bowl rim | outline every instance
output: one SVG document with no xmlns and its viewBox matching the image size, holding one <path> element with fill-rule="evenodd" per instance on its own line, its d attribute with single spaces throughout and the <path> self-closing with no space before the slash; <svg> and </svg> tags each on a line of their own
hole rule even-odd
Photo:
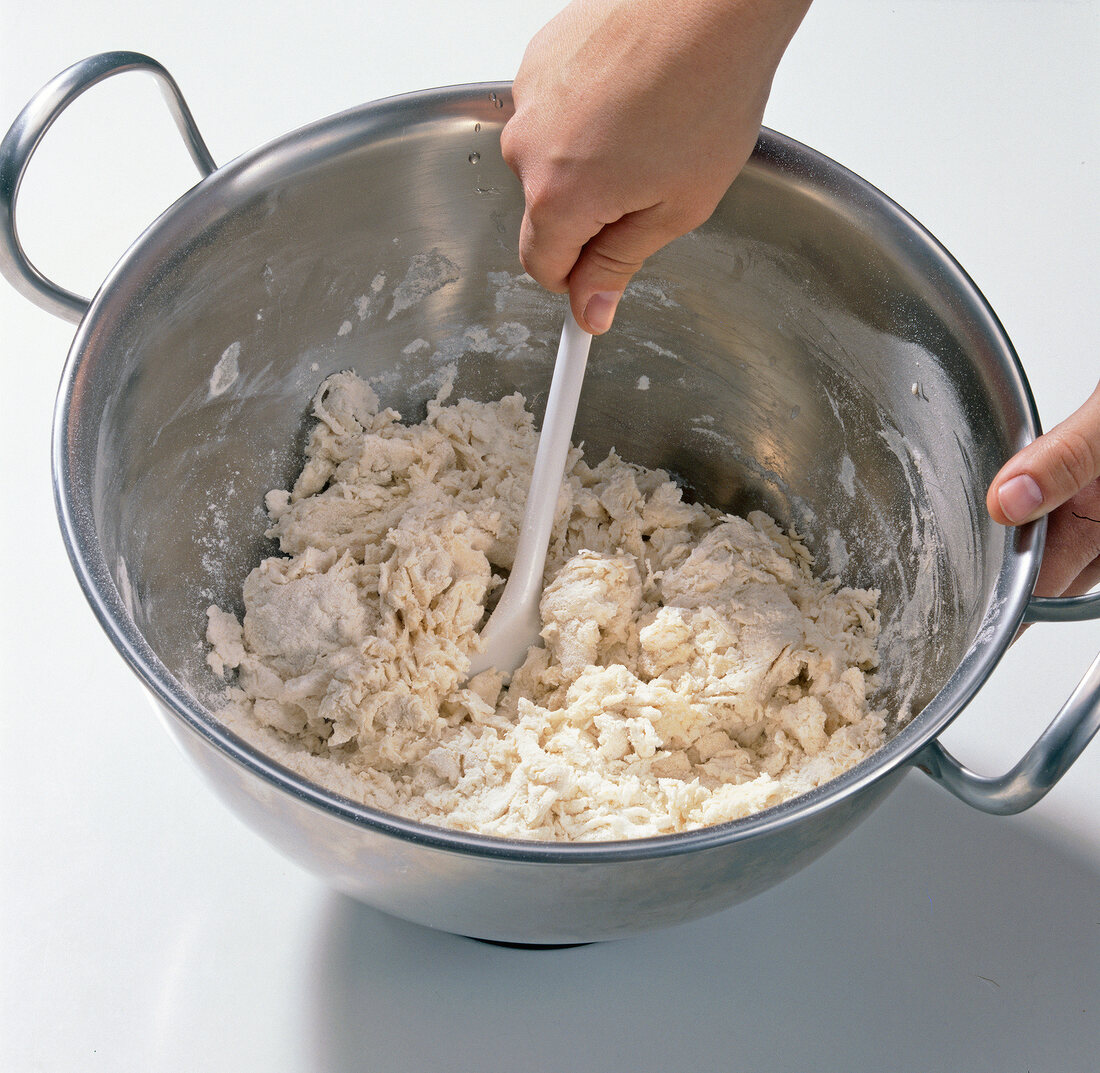
<svg viewBox="0 0 1100 1073">
<path fill-rule="evenodd" d="M 306 125 L 259 146 L 217 169 L 168 207 L 129 247 L 98 289 L 76 330 L 63 370 L 54 411 L 52 441 L 53 493 L 64 545 L 84 595 L 105 632 L 135 674 L 168 713 L 243 770 L 302 803 L 352 825 L 452 853 L 535 863 L 588 863 L 647 859 L 698 851 L 763 836 L 847 801 L 900 766 L 919 764 L 919 753 L 962 711 L 996 667 L 1021 625 L 1037 576 L 1046 529 L 1045 520 L 1005 533 L 1004 558 L 978 637 L 937 695 L 870 757 L 818 787 L 751 816 L 674 834 L 601 842 L 545 842 L 471 833 L 409 820 L 360 803 L 325 788 L 273 760 L 227 728 L 182 685 L 144 639 L 123 603 L 95 535 L 88 490 L 75 481 L 69 446 L 81 375 L 105 324 L 126 311 L 126 295 L 149 252 L 231 207 L 254 184 L 299 171 L 397 121 L 403 127 L 448 117 L 500 123 L 511 115 L 511 82 L 486 82 L 421 90 L 369 102 Z M 1035 438 L 1041 429 L 1036 405 L 1021 364 L 1003 326 L 972 279 L 934 236 L 883 192 L 824 154 L 769 128 L 763 128 L 748 167 L 766 168 L 808 185 L 835 200 L 842 195 L 878 212 L 900 236 L 937 264 L 997 352 L 1013 398 L 1020 404 L 1025 435 Z"/>
</svg>

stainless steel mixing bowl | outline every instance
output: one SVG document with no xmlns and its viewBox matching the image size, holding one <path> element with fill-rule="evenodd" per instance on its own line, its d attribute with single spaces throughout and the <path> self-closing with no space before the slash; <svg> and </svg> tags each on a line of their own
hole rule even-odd
<svg viewBox="0 0 1100 1073">
<path fill-rule="evenodd" d="M 294 479 L 311 392 L 328 373 L 351 367 L 374 382 L 385 403 L 418 420 L 448 363 L 457 366 L 457 392 L 488 400 L 518 389 L 541 409 L 564 307 L 522 275 L 516 253 L 523 194 L 499 155 L 498 134 L 511 109 L 507 84 L 436 90 L 368 105 L 311 125 L 216 169 L 168 73 L 145 56 L 113 52 L 75 65 L 42 90 L 19 117 L 0 149 L 0 268 L 32 300 L 79 323 L 62 379 L 53 437 L 58 516 L 75 570 L 105 631 L 157 700 L 171 732 L 230 808 L 278 847 L 352 896 L 412 921 L 492 940 L 553 944 L 615 937 L 704 915 L 757 893 L 803 866 L 848 832 L 916 764 L 975 806 L 1005 813 L 1029 806 L 1067 769 L 1100 723 L 1100 660 L 1017 769 L 996 780 L 965 772 L 935 741 L 988 677 L 1024 619 L 1096 616 L 1098 597 L 1049 602 L 1032 598 L 1045 527 L 1002 530 L 983 511 L 984 490 L 1001 462 L 1039 431 L 1025 376 L 997 320 L 968 277 L 928 233 L 880 193 L 812 150 L 765 130 L 753 158 L 709 223 L 655 256 L 624 298 L 614 331 L 594 347 L 576 434 L 597 459 L 612 447 L 634 462 L 671 469 L 697 497 L 736 512 L 760 506 L 804 534 L 828 573 L 882 590 L 884 705 L 895 713 L 889 741 L 876 755 L 822 788 L 755 817 L 691 833 L 624 843 L 548 846 L 436 830 L 353 804 L 280 767 L 228 732 L 211 712 L 218 686 L 204 665 L 204 611 L 212 601 L 238 609 L 243 577 L 272 547 L 264 540 L 263 494 Z M 204 177 L 139 238 L 90 302 L 61 290 L 34 270 L 17 241 L 13 215 L 20 179 L 39 138 L 70 101 L 100 79 L 137 68 L 157 76 Z"/>
</svg>

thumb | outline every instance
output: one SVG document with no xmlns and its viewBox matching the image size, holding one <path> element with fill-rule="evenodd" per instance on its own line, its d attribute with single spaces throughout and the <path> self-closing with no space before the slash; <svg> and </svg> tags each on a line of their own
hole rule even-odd
<svg viewBox="0 0 1100 1073">
<path fill-rule="evenodd" d="M 1020 525 L 1045 515 L 1066 502 L 1100 476 L 1100 384 L 1087 401 L 1072 415 L 1016 454 L 1000 471 L 991 484 L 987 497 L 987 509 L 996 522 L 1006 525 Z"/>
<path fill-rule="evenodd" d="M 627 285 L 649 256 L 689 229 L 691 225 L 677 226 L 662 212 L 660 205 L 653 208 L 631 213 L 605 226 L 586 243 L 569 274 L 568 281 L 571 306 L 578 323 L 590 333 L 596 335 L 604 333 L 611 327 L 618 304 Z"/>
</svg>

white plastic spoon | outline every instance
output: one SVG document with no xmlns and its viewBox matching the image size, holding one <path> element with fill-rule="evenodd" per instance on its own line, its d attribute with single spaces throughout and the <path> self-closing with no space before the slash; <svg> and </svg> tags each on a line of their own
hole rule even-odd
<svg viewBox="0 0 1100 1073">
<path fill-rule="evenodd" d="M 508 677 L 521 664 L 530 646 L 540 643 L 539 605 L 542 593 L 545 562 L 592 337 L 578 325 L 571 310 L 567 311 L 554 369 L 514 562 L 498 604 L 480 634 L 484 650 L 471 659 L 470 677 L 492 667 Z"/>
</svg>

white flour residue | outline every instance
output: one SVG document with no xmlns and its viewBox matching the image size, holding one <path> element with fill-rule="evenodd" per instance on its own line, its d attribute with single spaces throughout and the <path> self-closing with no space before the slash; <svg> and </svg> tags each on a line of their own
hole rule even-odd
<svg viewBox="0 0 1100 1073">
<path fill-rule="evenodd" d="M 447 361 L 444 354 L 436 349 L 429 358 L 431 365 L 428 371 L 424 372 L 422 362 L 417 362 L 415 366 L 418 372 L 414 379 L 409 369 L 396 364 L 387 370 L 370 378 L 367 383 L 370 388 L 384 393 L 400 387 L 406 389 L 414 397 L 435 397 L 442 400 L 451 395 L 457 370 L 455 363 Z"/>
<path fill-rule="evenodd" d="M 990 644 L 995 638 L 997 631 L 997 624 L 1000 618 L 1006 602 L 1005 597 L 996 597 L 991 601 L 980 629 L 974 640 L 974 646 Z"/>
<path fill-rule="evenodd" d="M 463 334 L 469 345 L 469 349 L 477 353 L 491 354 L 500 348 L 499 342 L 491 338 L 487 329 L 481 325 L 467 329 Z"/>
<path fill-rule="evenodd" d="M 393 290 L 393 303 L 387 316 L 388 320 L 419 303 L 432 294 L 460 278 L 460 267 L 437 248 L 426 254 L 418 254 L 413 257 L 405 277 Z"/>
<path fill-rule="evenodd" d="M 680 360 L 679 355 L 667 349 L 660 346 L 652 341 L 642 341 L 641 345 L 647 349 L 663 357 L 669 358 L 678 361 Z"/>
<path fill-rule="evenodd" d="M 839 483 L 847 495 L 851 498 L 855 498 L 855 488 L 854 484 L 855 474 L 855 466 L 850 456 L 846 452 L 841 461 L 838 477 Z"/>
<path fill-rule="evenodd" d="M 948 355 L 939 355 L 915 340 L 894 336 L 837 309 L 810 307 L 800 313 L 799 342 L 818 355 L 832 374 L 821 388 L 841 433 L 837 456 L 857 437 L 876 433 L 892 458 L 875 459 L 874 445 L 860 445 L 850 488 L 861 492 L 876 469 L 889 475 L 887 496 L 861 495 L 859 525 L 838 518 L 833 522 L 846 533 L 853 560 L 867 577 L 873 569 L 881 579 L 884 593 L 881 653 L 884 665 L 893 666 L 900 708 L 910 698 L 915 713 L 933 696 L 964 655 L 971 638 L 982 629 L 988 572 L 987 551 L 977 537 L 988 523 L 983 501 L 984 488 L 991 475 L 975 467 L 974 425 L 966 407 L 964 388 L 947 368 Z M 838 473 L 846 493 L 846 465 Z M 936 413 L 931 415 L 926 402 L 936 399 Z M 852 506 L 848 500 L 837 511 Z"/>
<path fill-rule="evenodd" d="M 850 561 L 850 554 L 843 536 L 837 529 L 830 529 L 827 534 L 826 541 L 826 549 L 828 557 L 829 571 L 836 575 L 842 575 L 846 570 Z"/>
<path fill-rule="evenodd" d="M 386 276 L 382 273 L 377 273 L 372 280 L 368 293 L 363 293 L 354 300 L 357 317 L 362 322 L 375 313 L 383 301 L 382 292 L 386 282 Z"/>
<path fill-rule="evenodd" d="M 208 400 L 220 396 L 234 384 L 239 375 L 239 357 L 241 350 L 241 344 L 238 340 L 226 347 L 214 368 L 209 381 Z"/>
<path fill-rule="evenodd" d="M 466 350 L 484 354 L 499 354 L 513 351 L 525 345 L 530 337 L 530 330 L 524 325 L 513 322 L 506 322 L 494 328 L 491 334 L 485 326 L 476 326 L 466 329 L 462 337 L 466 344 Z"/>
<path fill-rule="evenodd" d="M 738 452 L 738 446 L 735 439 L 730 435 L 713 427 L 715 420 L 712 415 L 702 415 L 691 420 L 690 432 L 708 441 L 725 451 Z"/>
<path fill-rule="evenodd" d="M 523 317 L 529 314 L 543 314 L 550 309 L 562 308 L 563 302 L 558 296 L 552 295 L 541 287 L 526 273 L 513 274 L 505 271 L 496 271 L 487 273 L 488 284 L 494 295 L 495 311 L 514 317 Z"/>
<path fill-rule="evenodd" d="M 899 707 L 906 710 L 924 676 L 925 662 L 936 653 L 938 642 L 929 635 L 929 627 L 951 606 L 954 593 L 943 592 L 943 582 L 951 580 L 941 569 L 944 547 L 934 513 L 927 508 L 927 490 L 922 471 L 922 456 L 896 428 L 886 427 L 878 433 L 900 463 L 909 492 L 909 514 L 907 528 L 912 549 L 908 563 L 899 563 L 899 575 L 904 583 L 900 598 L 900 613 L 884 621 L 881 639 L 882 649 L 895 665 L 894 680 L 900 683 L 910 683 Z"/>
<path fill-rule="evenodd" d="M 649 377 L 645 375 L 641 375 L 638 379 L 636 385 L 636 389 L 640 391 L 645 391 L 649 389 L 650 385 Z"/>
<path fill-rule="evenodd" d="M 402 348 L 402 355 L 413 356 L 431 350 L 430 361 L 436 365 L 456 365 L 466 354 L 491 355 L 500 361 L 508 361 L 522 353 L 529 354 L 532 348 L 528 341 L 531 335 L 530 329 L 517 322 L 505 322 L 490 329 L 483 325 L 472 325 L 459 332 L 454 333 L 432 343 L 420 336 Z M 371 379 L 372 386 L 378 387 L 388 382 L 388 377 Z M 400 372 L 395 369 L 393 373 L 398 375 L 393 384 L 400 382 Z"/>
<path fill-rule="evenodd" d="M 659 284 L 652 281 L 635 279 L 627 287 L 624 293 L 624 297 L 667 308 L 676 308 L 678 305 Z"/>
<path fill-rule="evenodd" d="M 203 594 L 214 594 L 226 591 L 225 563 L 231 534 L 226 505 L 232 500 L 236 490 L 235 480 L 230 476 L 229 482 L 216 493 L 212 492 L 205 506 L 208 521 L 202 528 L 198 542 L 202 552 L 201 562 L 208 584 L 202 590 Z"/>
<path fill-rule="evenodd" d="M 348 335 L 352 329 L 352 324 L 350 320 L 344 320 L 339 327 L 337 332 L 337 336 L 342 337 Z"/>
<path fill-rule="evenodd" d="M 489 273 L 487 277 L 490 285 L 495 290 L 494 303 L 497 312 L 503 312 L 511 307 L 510 300 L 512 293 L 524 286 L 524 283 L 533 284 L 533 280 L 525 273 L 515 276 L 507 272 L 498 271 Z"/>
<path fill-rule="evenodd" d="M 525 325 L 515 322 L 504 322 L 495 329 L 496 333 L 506 349 L 516 349 L 527 343 L 531 334 L 530 330 Z"/>
</svg>

